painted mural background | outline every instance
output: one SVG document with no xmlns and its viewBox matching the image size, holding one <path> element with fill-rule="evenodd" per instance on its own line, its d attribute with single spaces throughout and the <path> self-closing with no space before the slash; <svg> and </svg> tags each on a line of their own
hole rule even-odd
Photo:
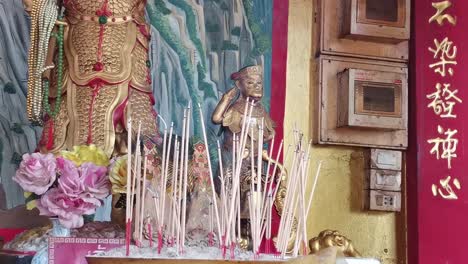
<svg viewBox="0 0 468 264">
<path fill-rule="evenodd" d="M 272 38 L 273 0 L 148 0 L 147 16 L 152 25 L 151 51 L 153 91 L 156 100 L 155 109 L 167 123 L 174 122 L 177 134 L 181 135 L 183 110 L 190 100 L 194 106 L 202 105 L 206 120 L 210 120 L 210 115 L 223 93 L 232 87 L 230 75 L 243 67 L 251 65 L 264 65 L 265 105 L 269 109 L 271 96 Z M 21 0 L 0 0 L 0 192 L 0 208 L 12 208 L 24 202 L 20 188 L 11 180 L 21 159 L 23 153 L 34 151 L 42 128 L 30 126 L 26 116 L 27 51 L 29 40 L 29 19 L 23 9 Z M 193 144 L 202 139 L 201 125 L 198 112 L 195 108 L 192 124 Z M 209 137 L 213 141 L 220 138 L 220 128 L 207 121 Z M 160 129 L 165 127 L 159 121 Z M 212 157 L 216 156 L 212 148 Z"/>
</svg>

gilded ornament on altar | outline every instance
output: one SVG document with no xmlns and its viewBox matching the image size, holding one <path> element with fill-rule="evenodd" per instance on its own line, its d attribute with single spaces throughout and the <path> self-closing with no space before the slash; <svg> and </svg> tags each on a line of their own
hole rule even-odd
<svg viewBox="0 0 468 264">
<path fill-rule="evenodd" d="M 345 256 L 352 257 L 361 257 L 361 255 L 354 247 L 351 240 L 347 238 L 337 231 L 329 230 L 325 230 L 320 232 L 318 236 L 313 238 L 309 242 L 310 254 L 315 254 L 321 250 L 331 247 L 337 247 Z"/>
</svg>

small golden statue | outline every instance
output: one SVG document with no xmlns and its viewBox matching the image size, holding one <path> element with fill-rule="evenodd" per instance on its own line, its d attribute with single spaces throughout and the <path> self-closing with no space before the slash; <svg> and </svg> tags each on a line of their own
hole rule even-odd
<svg viewBox="0 0 468 264">
<path fill-rule="evenodd" d="M 242 69 L 238 72 L 231 75 L 231 79 L 235 81 L 235 86 L 225 93 L 215 109 L 212 116 L 212 121 L 216 124 L 220 124 L 227 129 L 225 131 L 225 138 L 224 142 L 226 147 L 232 145 L 232 136 L 241 132 L 244 110 L 248 98 L 254 106 L 249 124 L 254 130 L 253 134 L 248 129 L 249 136 L 254 138 L 255 143 L 258 139 L 258 126 L 263 120 L 264 126 L 264 142 L 268 142 L 273 138 L 275 133 L 274 128 L 274 123 L 271 119 L 263 106 L 261 101 L 263 97 L 263 70 L 261 66 L 250 66 Z M 234 103 L 230 104 L 237 96 L 240 90 L 240 96 Z M 248 146 L 250 146 L 250 141 L 247 141 Z"/>
<path fill-rule="evenodd" d="M 321 250 L 330 247 L 337 247 L 345 256 L 350 257 L 361 257 L 361 255 L 354 247 L 351 240 L 347 238 L 341 234 L 337 231 L 329 230 L 325 230 L 319 233 L 318 237 L 312 238 L 309 242 L 310 254 L 315 254 Z"/>
<path fill-rule="evenodd" d="M 248 199 L 249 192 L 252 192 L 250 183 L 253 177 L 259 177 L 256 175 L 256 168 L 252 168 L 251 157 L 259 156 L 257 151 L 251 151 L 251 143 L 253 142 L 255 150 L 259 140 L 259 129 L 263 129 L 263 142 L 268 144 L 274 137 L 275 133 L 273 121 L 264 107 L 261 101 L 263 97 L 263 68 L 260 66 L 248 66 L 231 75 L 231 79 L 235 82 L 235 87 L 227 91 L 222 97 L 215 109 L 212 115 L 212 122 L 221 125 L 224 131 L 223 156 L 222 156 L 224 171 L 224 176 L 228 178 L 232 177 L 232 156 L 235 138 L 240 136 L 244 117 L 249 115 L 244 113 L 247 103 L 251 103 L 253 107 L 252 113 L 250 119 L 246 120 L 247 138 L 244 151 L 236 151 L 243 154 L 242 158 L 240 187 L 241 201 L 241 217 L 243 220 L 243 225 L 248 225 L 249 214 Z M 275 199 L 276 209 L 280 215 L 282 211 L 285 178 L 286 172 L 282 165 L 278 162 L 278 167 L 281 175 L 277 184 L 282 184 Z M 262 155 L 263 161 L 268 162 L 277 163 L 273 158 L 269 157 L 267 151 L 263 150 Z M 275 181 L 276 176 L 260 175 L 263 185 L 274 179 Z M 248 228 L 243 227 L 242 237 L 248 237 Z M 242 244 L 247 248 L 248 241 L 244 240 Z M 258 186 L 256 190 L 261 190 Z M 226 189 L 230 190 L 229 185 Z"/>
<path fill-rule="evenodd" d="M 243 119 L 247 98 L 253 105 L 252 115 L 246 126 L 248 137 L 244 151 L 238 153 L 244 153 L 242 165 L 241 180 L 241 217 L 248 217 L 249 213 L 247 204 L 247 194 L 250 190 L 251 170 L 250 155 L 258 156 L 256 152 L 250 154 L 251 148 L 251 139 L 252 137 L 255 150 L 258 143 L 259 127 L 263 121 L 264 133 L 263 142 L 267 143 L 275 136 L 274 123 L 263 106 L 261 100 L 263 96 L 263 70 L 261 66 L 249 66 L 231 75 L 231 79 L 235 81 L 235 87 L 230 89 L 225 93 L 212 114 L 212 121 L 216 124 L 221 124 L 224 131 L 223 158 L 223 164 L 226 171 L 225 175 L 229 178 L 232 176 L 232 156 L 234 135 L 239 136 L 242 129 Z M 240 97 L 231 103 L 238 95 Z"/>
</svg>

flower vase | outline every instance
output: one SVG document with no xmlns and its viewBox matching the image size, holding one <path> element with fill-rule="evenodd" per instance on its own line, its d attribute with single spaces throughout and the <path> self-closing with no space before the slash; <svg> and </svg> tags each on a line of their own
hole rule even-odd
<svg viewBox="0 0 468 264">
<path fill-rule="evenodd" d="M 50 217 L 49 220 L 51 221 L 52 227 L 50 235 L 52 237 L 70 237 L 70 229 L 62 225 L 57 217 Z M 31 264 L 42 264 L 49 263 L 48 260 L 48 245 L 45 245 L 45 246 L 38 250 L 35 255 L 31 261 Z"/>
<path fill-rule="evenodd" d="M 69 237 L 70 235 L 70 229 L 66 227 L 61 224 L 58 218 L 54 217 L 53 216 L 50 220 L 52 224 L 52 227 L 51 236 L 56 237 Z"/>
</svg>

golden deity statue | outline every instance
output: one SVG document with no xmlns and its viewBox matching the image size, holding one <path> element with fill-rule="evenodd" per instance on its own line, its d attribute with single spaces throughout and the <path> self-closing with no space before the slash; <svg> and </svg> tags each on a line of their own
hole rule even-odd
<svg viewBox="0 0 468 264">
<path fill-rule="evenodd" d="M 238 153 L 243 153 L 241 169 L 240 189 L 241 199 L 241 218 L 245 219 L 249 219 L 248 195 L 256 192 L 252 190 L 250 182 L 255 175 L 256 167 L 252 168 L 251 156 L 258 156 L 257 148 L 259 137 L 259 129 L 263 129 L 263 143 L 269 143 L 274 137 L 275 133 L 273 121 L 264 107 L 261 101 L 263 97 L 263 68 L 260 66 L 248 66 L 231 75 L 231 79 L 235 82 L 235 87 L 227 91 L 222 97 L 215 109 L 212 115 L 212 119 L 213 123 L 221 125 L 224 131 L 223 156 L 222 156 L 225 177 L 232 178 L 232 159 L 234 136 L 239 137 L 241 133 L 244 115 L 248 117 L 250 113 L 243 114 L 246 108 L 246 104 L 250 103 L 252 106 L 252 112 L 249 120 L 246 120 L 246 127 L 248 136 L 246 142 L 245 149 Z M 277 195 L 274 200 L 278 213 L 281 214 L 282 212 L 285 189 L 284 185 L 286 177 L 286 172 L 281 164 L 268 155 L 267 150 L 262 150 L 262 159 L 266 162 L 270 161 L 273 164 L 278 163 L 279 175 L 277 184 L 281 184 Z M 276 178 L 276 175 L 272 176 L 267 173 L 262 173 L 262 185 Z M 252 153 L 251 143 L 253 142 L 254 149 Z M 243 228 L 243 230 L 248 230 L 248 228 Z M 260 190 L 257 185 L 257 190 Z"/>
<path fill-rule="evenodd" d="M 126 153 L 126 137 L 127 121 L 131 118 L 133 130 L 142 122 L 142 134 L 149 136 L 157 135 L 156 114 L 153 109 L 154 101 L 151 88 L 150 65 L 148 54 L 149 49 L 150 29 L 144 18 L 146 0 L 66 0 L 60 1 L 50 0 L 25 0 L 26 10 L 30 9 L 31 19 L 31 43 L 29 55 L 29 72 L 27 109 L 30 120 L 45 125 L 39 147 L 42 152 L 55 152 L 78 145 L 94 144 L 102 148 L 109 156 Z"/>
<path fill-rule="evenodd" d="M 250 124 L 254 130 L 253 134 L 249 129 L 249 136 L 253 136 L 255 143 L 258 139 L 258 126 L 255 124 L 260 124 L 262 119 L 264 124 L 264 142 L 268 142 L 273 138 L 275 133 L 274 128 L 274 123 L 269 116 L 261 102 L 263 95 L 263 70 L 261 66 L 250 66 L 240 70 L 240 71 L 231 75 L 231 79 L 235 81 L 235 87 L 230 89 L 225 93 L 215 109 L 212 116 L 212 121 L 216 124 L 220 124 L 228 129 L 225 130 L 225 147 L 232 143 L 232 137 L 233 133 L 240 134 L 242 125 L 242 119 L 248 98 L 252 103 L 254 107 L 252 113 Z M 238 95 L 240 90 L 239 98 L 233 103 L 231 103 Z M 248 147 L 251 141 L 247 141 Z"/>
<path fill-rule="evenodd" d="M 256 156 L 260 125 L 263 123 L 263 129 L 264 133 L 263 142 L 267 143 L 275 136 L 274 123 L 261 103 L 263 96 L 263 70 L 261 66 L 250 66 L 240 70 L 240 71 L 231 75 L 231 79 L 235 82 L 235 87 L 230 89 L 225 93 L 212 114 L 212 121 L 216 124 L 221 124 L 224 131 L 223 158 L 223 163 L 227 169 L 226 174 L 229 178 L 232 174 L 232 152 L 234 135 L 240 136 L 243 123 L 244 110 L 248 99 L 253 107 L 251 116 L 246 127 L 248 135 L 244 152 L 243 151 L 245 160 L 242 164 L 242 176 L 244 176 L 241 181 L 241 215 L 248 218 L 249 214 L 247 203 L 247 194 L 250 189 L 251 170 L 250 155 Z M 254 153 L 250 153 L 252 138 L 254 143 Z M 238 95 L 238 99 L 231 103 Z"/>
</svg>

